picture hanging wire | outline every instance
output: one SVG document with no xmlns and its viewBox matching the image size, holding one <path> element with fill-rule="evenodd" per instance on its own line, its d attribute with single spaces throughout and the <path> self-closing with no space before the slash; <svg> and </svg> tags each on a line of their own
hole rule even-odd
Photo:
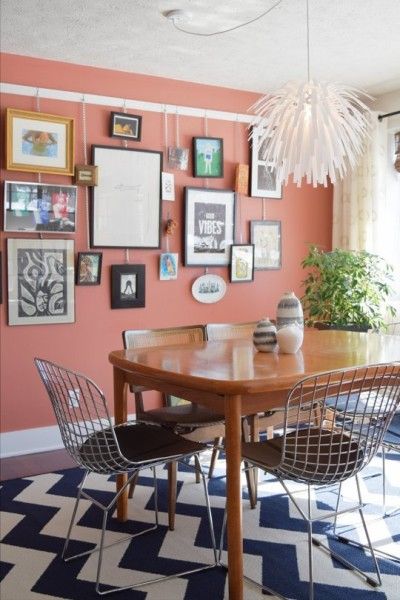
<svg viewBox="0 0 400 600">
<path fill-rule="evenodd" d="M 169 248 L 169 237 L 170 237 L 166 231 L 165 235 L 166 241 L 166 252 L 168 253 L 170 251 Z M 167 214 L 167 224 L 170 218 L 170 211 L 168 211 Z"/>
<path fill-rule="evenodd" d="M 125 262 L 128 263 L 130 262 L 130 257 L 129 250 L 127 247 L 125 250 Z"/>
<path fill-rule="evenodd" d="M 36 88 L 35 101 L 35 105 L 37 113 L 38 112 L 40 112 L 40 92 L 39 88 Z M 41 183 L 41 173 L 39 172 L 37 176 L 38 180 L 38 183 Z"/>
<path fill-rule="evenodd" d="M 208 137 L 208 120 L 207 109 L 205 109 L 204 114 L 204 136 L 207 137 Z M 204 181 L 204 187 L 207 188 L 209 187 L 209 182 L 208 178 L 205 178 Z"/>
<path fill-rule="evenodd" d="M 262 220 L 266 220 L 266 199 L 264 198 L 262 198 Z"/>
<path fill-rule="evenodd" d="M 85 97 L 86 96 L 82 95 L 81 103 L 82 109 L 82 129 L 83 149 L 84 165 L 87 166 L 87 131 L 86 108 L 86 102 Z M 87 249 L 90 250 L 90 243 L 89 220 L 89 205 L 88 190 L 88 186 L 84 186 L 85 207 L 86 227 L 86 241 Z"/>
<path fill-rule="evenodd" d="M 238 226 L 239 234 L 239 243 L 241 244 L 243 243 L 243 239 L 242 222 L 241 213 L 242 197 L 239 188 L 236 194 L 237 200 L 237 215 L 239 227 Z M 234 153 L 236 164 L 240 164 L 240 159 L 238 156 L 238 146 L 239 148 L 238 139 L 239 129 L 238 114 L 236 117 L 236 121 L 234 125 L 235 128 L 234 133 Z"/>
<path fill-rule="evenodd" d="M 179 116 L 178 107 L 176 106 L 175 118 L 176 132 L 176 146 L 179 147 L 179 139 L 180 135 L 179 128 Z"/>
<path fill-rule="evenodd" d="M 164 140 L 165 152 L 165 156 L 169 155 L 168 154 L 168 116 L 166 108 L 166 105 L 164 105 L 164 109 L 163 113 L 164 117 Z"/>
</svg>

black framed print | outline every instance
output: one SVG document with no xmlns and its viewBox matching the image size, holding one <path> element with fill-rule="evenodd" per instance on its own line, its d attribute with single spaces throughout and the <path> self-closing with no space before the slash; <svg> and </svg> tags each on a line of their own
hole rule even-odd
<svg viewBox="0 0 400 600">
<path fill-rule="evenodd" d="M 235 193 L 230 190 L 185 187 L 185 266 L 215 266 L 228 265 L 230 261 L 230 247 L 233 243 L 235 234 Z"/>
<path fill-rule="evenodd" d="M 111 265 L 111 308 L 115 309 L 120 308 L 137 308 L 145 306 L 145 265 L 124 264 L 122 265 Z"/>
<path fill-rule="evenodd" d="M 99 285 L 101 280 L 102 254 L 101 252 L 79 252 L 78 256 L 76 274 L 76 285 Z"/>
<path fill-rule="evenodd" d="M 7 242 L 8 256 L 8 325 L 34 325 L 72 323 L 75 319 L 74 284 L 74 244 L 73 240 L 49 239 L 15 239 L 9 238 Z"/>
<path fill-rule="evenodd" d="M 249 282 L 254 280 L 254 245 L 248 244 L 233 244 L 231 247 L 231 256 L 230 283 Z"/>
<path fill-rule="evenodd" d="M 103 146 L 92 146 L 92 163 L 98 167 L 98 185 L 92 188 L 91 225 L 91 247 L 150 248 L 160 248 L 161 232 L 161 188 L 162 152 L 157 151 Z"/>
<path fill-rule="evenodd" d="M 250 196 L 253 197 L 280 199 L 282 198 L 282 185 L 277 179 L 275 169 L 268 165 L 263 158 L 266 141 L 261 142 L 262 126 L 252 128 L 250 140 L 251 167 L 250 171 Z"/>
<path fill-rule="evenodd" d="M 131 115 L 127 113 L 115 112 L 111 112 L 110 119 L 110 137 L 116 137 L 134 141 L 140 141 L 141 137 L 141 129 L 142 117 L 137 115 Z"/>
<path fill-rule="evenodd" d="M 223 138 L 201 137 L 193 137 L 193 173 L 194 177 L 214 178 L 223 178 Z"/>
<path fill-rule="evenodd" d="M 250 222 L 250 240 L 253 245 L 255 250 L 254 259 L 254 266 L 255 270 L 259 270 L 280 269 L 282 265 L 281 248 L 281 221 L 275 221 L 259 220 Z"/>
<path fill-rule="evenodd" d="M 76 229 L 77 203 L 77 186 L 11 181 L 4 181 L 4 230 L 12 232 L 46 232 L 58 234 L 68 234 L 75 233 Z"/>
</svg>

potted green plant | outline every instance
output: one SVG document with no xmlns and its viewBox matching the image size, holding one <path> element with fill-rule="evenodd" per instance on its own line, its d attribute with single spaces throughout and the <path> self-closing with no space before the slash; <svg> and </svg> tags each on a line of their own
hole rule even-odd
<svg viewBox="0 0 400 600">
<path fill-rule="evenodd" d="M 393 269 L 383 258 L 365 251 L 352 251 L 337 249 L 330 252 L 323 252 L 313 245 L 301 264 L 305 268 L 310 270 L 302 284 L 305 290 L 301 299 L 306 317 L 306 324 L 322 328 L 347 329 L 366 331 L 371 328 L 377 330 L 385 327 L 386 317 L 390 314 L 395 316 L 395 308 L 389 304 L 389 297 L 392 292 L 390 283 L 393 279 Z"/>
</svg>

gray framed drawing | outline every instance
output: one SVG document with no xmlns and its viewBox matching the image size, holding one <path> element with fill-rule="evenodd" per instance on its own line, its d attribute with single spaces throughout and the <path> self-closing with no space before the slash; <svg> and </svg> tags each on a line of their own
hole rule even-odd
<svg viewBox="0 0 400 600">
<path fill-rule="evenodd" d="M 7 239 L 8 260 L 8 325 L 33 325 L 71 323 L 75 321 L 74 290 L 74 244 L 73 240 L 47 239 Z"/>
<path fill-rule="evenodd" d="M 162 153 L 158 151 L 102 146 L 92 146 L 92 163 L 98 167 L 98 185 L 92 188 L 91 219 L 91 247 L 160 248 L 161 222 L 161 187 Z"/>
<path fill-rule="evenodd" d="M 232 190 L 185 187 L 185 266 L 215 266 L 228 265 L 230 261 L 230 247 L 233 243 L 235 235 L 235 194 Z"/>
<path fill-rule="evenodd" d="M 282 263 L 281 226 L 281 221 L 264 220 L 250 221 L 250 238 L 251 244 L 254 244 L 254 266 L 255 270 L 281 269 Z"/>
<path fill-rule="evenodd" d="M 253 127 L 251 132 L 250 143 L 251 158 L 250 181 L 250 197 L 256 197 L 282 199 L 282 185 L 277 179 L 275 170 L 271 166 L 266 164 L 266 162 L 263 158 L 266 141 L 261 143 L 262 127 Z"/>
</svg>

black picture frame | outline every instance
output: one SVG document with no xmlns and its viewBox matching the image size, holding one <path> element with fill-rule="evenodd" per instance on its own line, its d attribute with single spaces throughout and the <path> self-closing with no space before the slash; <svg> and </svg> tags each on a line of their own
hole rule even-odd
<svg viewBox="0 0 400 600">
<path fill-rule="evenodd" d="M 223 138 L 207 137 L 193 137 L 193 150 L 192 154 L 193 160 L 193 177 L 212 178 L 222 178 L 224 170 L 223 165 Z"/>
<path fill-rule="evenodd" d="M 231 248 L 230 281 L 232 283 L 242 283 L 254 281 L 254 244 L 232 244 Z"/>
<path fill-rule="evenodd" d="M 142 117 L 140 116 L 122 112 L 111 112 L 110 117 L 110 137 L 114 137 L 134 141 L 141 141 Z"/>
<path fill-rule="evenodd" d="M 231 190 L 206 188 L 185 187 L 185 217 L 184 262 L 185 266 L 227 266 L 230 262 L 230 247 L 233 243 L 235 238 L 235 192 Z"/>
<path fill-rule="evenodd" d="M 249 196 L 274 199 L 282 199 L 282 185 L 277 179 L 275 170 L 271 167 L 266 167 L 266 162 L 263 158 L 263 149 L 266 142 L 260 143 L 262 132 L 262 126 L 257 127 L 252 127 L 250 139 L 250 167 L 249 190 Z"/>
<path fill-rule="evenodd" d="M 83 286 L 88 286 L 99 285 L 101 281 L 102 257 L 102 252 L 97 252 L 88 251 L 86 252 L 79 252 L 78 254 L 76 272 L 76 285 Z"/>
<path fill-rule="evenodd" d="M 162 209 L 161 192 L 162 152 L 150 150 L 92 145 L 92 163 L 99 167 L 98 185 L 91 188 L 91 248 L 133 248 L 152 249 L 161 248 L 161 227 Z"/>
<path fill-rule="evenodd" d="M 145 307 L 145 264 L 125 264 L 121 265 L 111 265 L 111 309 L 134 308 L 138 308 Z"/>
<path fill-rule="evenodd" d="M 3 301 L 2 286 L 2 252 L 0 252 L 0 303 L 1 305 Z"/>
<path fill-rule="evenodd" d="M 281 221 L 269 220 L 256 220 L 250 222 L 250 241 L 254 246 L 255 250 L 254 257 L 254 270 L 279 270 L 282 266 L 282 244 Z"/>
</svg>

